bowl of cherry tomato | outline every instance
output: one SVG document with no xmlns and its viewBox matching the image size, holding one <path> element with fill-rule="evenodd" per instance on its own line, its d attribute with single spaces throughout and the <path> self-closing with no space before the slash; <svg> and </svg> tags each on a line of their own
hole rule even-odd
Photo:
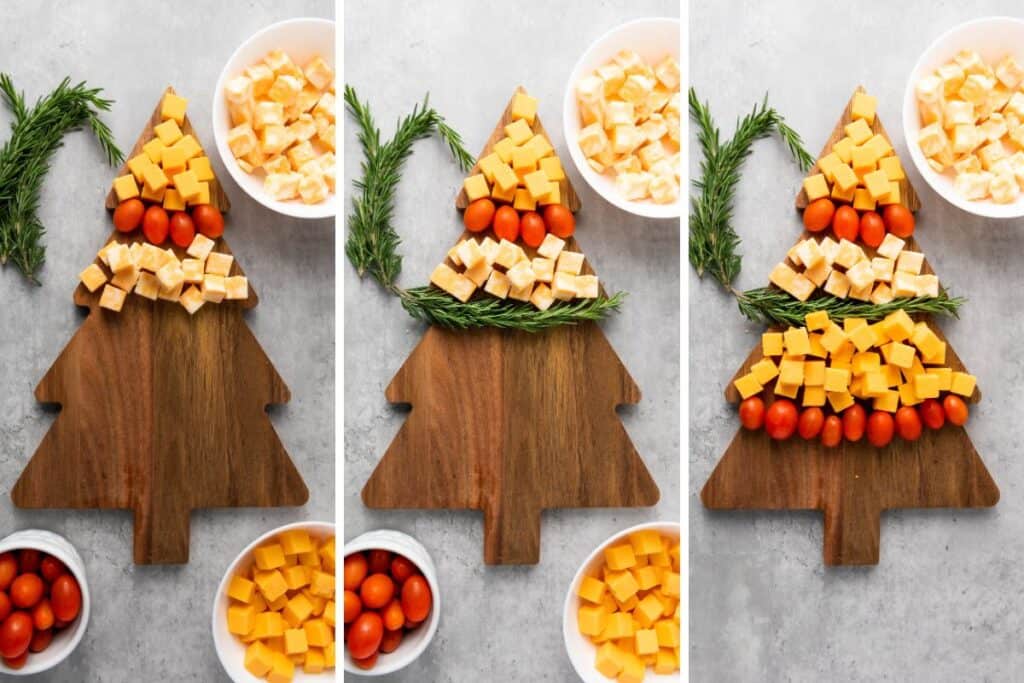
<svg viewBox="0 0 1024 683">
<path fill-rule="evenodd" d="M 64 661 L 75 649 L 83 637 L 89 620 L 90 604 L 88 588 L 85 579 L 85 565 L 77 551 L 66 539 L 52 532 L 40 530 L 24 530 L 12 534 L 0 541 L 0 675 L 30 675 L 49 670 Z"/>
<path fill-rule="evenodd" d="M 365 533 L 346 544 L 344 551 L 344 616 L 346 639 L 344 661 L 344 672 L 369 676 L 382 676 L 404 668 L 423 653 L 436 633 L 440 612 L 440 598 L 434 563 L 423 546 L 407 534 L 391 530 L 377 530 Z"/>
</svg>

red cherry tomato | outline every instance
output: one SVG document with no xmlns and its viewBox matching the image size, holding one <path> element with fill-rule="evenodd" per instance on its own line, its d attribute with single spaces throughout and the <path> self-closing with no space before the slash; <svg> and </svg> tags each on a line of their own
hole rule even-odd
<svg viewBox="0 0 1024 683">
<path fill-rule="evenodd" d="M 867 421 L 867 436 L 869 443 L 878 448 L 885 447 L 892 441 L 894 430 L 894 422 L 891 414 L 884 411 L 873 411 Z"/>
<path fill-rule="evenodd" d="M 524 243 L 531 247 L 538 248 L 543 241 L 546 234 L 546 230 L 544 222 L 540 215 L 533 211 L 528 211 L 523 214 L 520 219 L 520 232 Z"/>
<path fill-rule="evenodd" d="M 922 430 L 922 423 L 919 415 L 916 409 L 910 406 L 904 406 L 899 408 L 896 414 L 896 426 L 899 436 L 906 441 L 915 441 L 921 436 Z"/>
<path fill-rule="evenodd" d="M 354 553 L 345 557 L 344 562 L 344 567 L 343 582 L 345 590 L 353 591 L 357 591 L 368 573 L 368 566 L 366 558 L 362 553 Z"/>
<path fill-rule="evenodd" d="M 19 573 L 25 573 L 30 572 L 35 573 L 39 571 L 42 555 L 40 551 L 33 549 L 23 549 L 19 551 Z"/>
<path fill-rule="evenodd" d="M 407 580 L 402 588 L 401 599 L 401 605 L 406 618 L 412 622 L 421 622 L 428 616 L 432 603 L 432 597 L 429 585 L 423 576 L 414 576 Z"/>
<path fill-rule="evenodd" d="M 945 425 L 946 417 L 942 404 L 936 399 L 927 399 L 920 404 L 919 411 L 922 421 L 929 429 L 936 430 L 940 429 Z"/>
<path fill-rule="evenodd" d="M 167 240 L 169 225 L 169 220 L 167 212 L 160 206 L 152 205 L 146 211 L 143 220 L 143 231 L 148 241 L 155 245 L 161 245 Z"/>
<path fill-rule="evenodd" d="M 13 553 L 8 552 L 0 554 L 0 591 L 6 591 L 18 574 L 18 563 Z"/>
<path fill-rule="evenodd" d="M 463 218 L 466 229 L 472 232 L 481 232 L 489 227 L 495 214 L 495 205 L 489 198 L 480 198 L 469 204 L 464 213 Z"/>
<path fill-rule="evenodd" d="M 0 591 L 0 622 L 2 622 L 11 612 L 13 608 L 11 601 L 7 593 Z"/>
<path fill-rule="evenodd" d="M 842 442 L 843 430 L 842 420 L 837 415 L 830 415 L 825 418 L 822 430 L 821 437 L 822 444 L 826 447 L 832 448 L 837 446 Z"/>
<path fill-rule="evenodd" d="M 50 644 L 53 638 L 53 630 L 48 630 L 42 631 L 36 630 L 33 635 L 29 647 L 29 652 L 37 653 L 45 650 Z"/>
<path fill-rule="evenodd" d="M 385 631 L 380 646 L 380 652 L 385 654 L 390 653 L 396 650 L 400 644 L 404 635 L 402 630 L 397 630 L 393 631 Z"/>
<path fill-rule="evenodd" d="M 348 624 L 354 621 L 362 612 L 362 604 L 357 594 L 353 591 L 349 590 L 344 590 L 344 623 Z"/>
<path fill-rule="evenodd" d="M 549 232 L 562 239 L 566 239 L 574 234 L 575 228 L 575 219 L 571 211 L 561 204 L 551 204 L 544 208 L 543 218 L 548 232 Z"/>
<path fill-rule="evenodd" d="M 796 430 L 798 419 L 797 409 L 793 402 L 787 399 L 780 399 L 773 402 L 767 409 L 765 419 L 765 428 L 769 436 L 775 440 L 785 440 L 791 437 Z"/>
<path fill-rule="evenodd" d="M 818 407 L 810 407 L 804 409 L 799 416 L 798 427 L 798 432 L 801 437 L 806 440 L 817 438 L 823 427 L 824 419 L 823 411 Z"/>
<path fill-rule="evenodd" d="M 405 616 L 399 599 L 391 599 L 391 602 L 382 610 L 381 614 L 385 629 L 389 631 L 399 630 L 405 625 Z"/>
<path fill-rule="evenodd" d="M 365 670 L 370 670 L 375 666 L 379 657 L 379 652 L 374 652 L 371 656 L 363 659 L 357 659 L 353 657 L 354 664 L 359 668 Z"/>
<path fill-rule="evenodd" d="M 852 242 L 856 242 L 859 232 L 859 227 L 860 219 L 856 210 L 849 206 L 844 205 L 837 209 L 832 220 L 832 225 L 833 231 L 837 239 L 846 239 Z"/>
<path fill-rule="evenodd" d="M 512 207 L 506 205 L 497 209 L 493 221 L 493 227 L 495 234 L 498 238 L 507 240 L 514 243 L 518 240 L 520 227 L 520 219 L 518 211 Z"/>
<path fill-rule="evenodd" d="M 113 221 L 116 229 L 121 232 L 125 233 L 129 233 L 135 230 L 139 225 L 142 220 L 145 207 L 142 201 L 136 198 L 131 198 L 120 203 L 115 209 L 113 216 Z"/>
<path fill-rule="evenodd" d="M 915 219 L 913 213 L 901 204 L 892 204 L 885 207 L 883 214 L 883 219 L 886 229 L 898 238 L 905 239 L 913 235 L 915 227 Z"/>
<path fill-rule="evenodd" d="M 195 228 L 191 217 L 185 212 L 178 211 L 171 216 L 169 230 L 171 239 L 174 244 L 180 247 L 185 248 L 189 246 L 195 237 Z"/>
<path fill-rule="evenodd" d="M 360 597 L 364 606 L 369 609 L 380 609 L 386 606 L 391 600 L 395 593 L 395 588 L 394 583 L 388 574 L 378 573 L 369 576 L 362 584 L 360 591 Z"/>
<path fill-rule="evenodd" d="M 40 572 L 44 579 L 51 583 L 67 571 L 63 563 L 58 559 L 49 555 L 47 555 L 42 558 L 40 565 Z"/>
<path fill-rule="evenodd" d="M 368 568 L 370 574 L 385 574 L 389 573 L 392 556 L 390 551 L 378 549 L 374 549 L 367 553 Z"/>
<path fill-rule="evenodd" d="M 194 207 L 192 214 L 193 222 L 200 233 L 211 239 L 217 239 L 223 234 L 224 228 L 224 220 L 220 211 L 214 206 L 208 204 L 205 204 Z"/>
<path fill-rule="evenodd" d="M 410 577 L 418 573 L 416 566 L 411 561 L 404 557 L 396 555 L 391 564 L 391 576 L 398 584 L 402 584 Z"/>
<path fill-rule="evenodd" d="M 865 429 L 866 415 L 865 409 L 859 404 L 854 404 L 843 411 L 842 416 L 844 437 L 849 441 L 856 442 L 863 438 Z"/>
<path fill-rule="evenodd" d="M 879 214 L 874 211 L 867 211 L 860 217 L 860 236 L 862 241 L 869 247 L 876 248 L 881 244 L 885 236 L 885 226 L 883 220 Z"/>
<path fill-rule="evenodd" d="M 803 222 L 806 229 L 811 232 L 819 232 L 824 230 L 831 224 L 835 210 L 835 205 L 829 198 L 819 198 L 810 203 L 805 209 L 803 215 Z"/>
<path fill-rule="evenodd" d="M 55 622 L 55 616 L 48 600 L 42 599 L 35 606 L 32 611 L 32 615 L 34 626 L 36 630 L 43 631 L 51 629 Z"/>
<path fill-rule="evenodd" d="M 65 622 L 71 622 L 78 616 L 82 602 L 82 594 L 77 581 L 69 574 L 64 574 L 52 583 L 50 590 L 50 601 L 56 619 Z"/>
<path fill-rule="evenodd" d="M 3 658 L 4 664 L 9 668 L 13 670 L 18 670 L 24 667 L 27 662 L 29 652 L 27 651 L 20 656 L 15 658 Z"/>
<path fill-rule="evenodd" d="M 353 659 L 363 660 L 375 655 L 379 648 L 384 632 L 382 618 L 375 612 L 364 612 L 349 626 L 347 634 L 347 647 Z"/>
<path fill-rule="evenodd" d="M 740 420 L 743 427 L 749 430 L 760 430 L 764 424 L 765 409 L 763 400 L 758 396 L 751 396 L 744 400 L 740 403 L 739 414 Z"/>
<path fill-rule="evenodd" d="M 957 426 L 962 426 L 967 422 L 969 415 L 969 410 L 967 404 L 958 396 L 950 394 L 943 399 L 943 406 L 946 417 L 951 423 Z"/>
<path fill-rule="evenodd" d="M 33 622 L 29 614 L 25 612 L 17 611 L 9 615 L 0 626 L 0 655 L 6 659 L 15 659 L 23 655 L 28 649 L 34 630 Z"/>
<path fill-rule="evenodd" d="M 18 608 L 27 609 L 36 605 L 43 597 L 45 588 L 42 580 L 37 574 L 21 574 L 15 579 L 10 588 L 10 599 L 14 606 Z"/>
</svg>

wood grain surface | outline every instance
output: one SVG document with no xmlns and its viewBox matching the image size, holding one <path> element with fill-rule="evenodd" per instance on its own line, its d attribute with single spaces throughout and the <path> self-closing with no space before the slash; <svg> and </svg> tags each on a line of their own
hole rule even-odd
<svg viewBox="0 0 1024 683">
<path fill-rule="evenodd" d="M 818 160 L 832 151 L 832 146 L 846 135 L 844 127 L 852 121 L 851 113 L 854 95 L 859 92 L 866 92 L 863 86 L 858 86 L 845 108 L 840 118 L 819 155 Z M 899 181 L 901 203 L 913 212 L 920 210 L 920 200 L 910 181 L 909 176 Z M 892 139 L 885 130 L 880 117 L 876 112 L 875 119 L 871 127 L 873 132 L 882 134 L 892 146 Z M 796 208 L 802 210 L 808 205 L 806 191 L 801 187 L 795 202 Z M 806 176 L 808 177 L 822 172 L 816 162 Z M 902 168 L 907 169 L 906 164 Z"/>
<path fill-rule="evenodd" d="M 293 506 L 305 504 L 309 492 L 272 426 L 265 407 L 289 401 L 289 391 L 244 320 L 243 312 L 258 303 L 253 289 L 248 300 L 205 305 L 192 317 L 178 304 L 129 294 L 120 313 L 98 308 L 100 289 L 92 295 L 79 283 L 73 301 L 89 311 L 78 330 L 39 384 L 34 395 L 40 402 L 60 405 L 60 412 L 13 489 L 12 500 L 21 508 L 126 509 L 134 511 L 134 561 L 139 564 L 185 563 L 189 558 L 190 511 L 198 508 Z M 114 231 L 110 237 L 124 243 L 144 239 L 137 233 L 127 236 Z M 229 202 L 219 191 L 210 198 L 225 211 Z M 231 253 L 222 237 L 214 250 Z M 244 274 L 236 259 L 231 274 Z M 141 137 L 148 139 L 150 125 Z"/>
</svg>

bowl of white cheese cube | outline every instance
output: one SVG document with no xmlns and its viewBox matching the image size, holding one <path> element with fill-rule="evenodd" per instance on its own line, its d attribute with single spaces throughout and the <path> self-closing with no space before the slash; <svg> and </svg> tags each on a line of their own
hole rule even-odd
<svg viewBox="0 0 1024 683">
<path fill-rule="evenodd" d="M 655 218 L 677 218 L 681 216 L 684 194 L 680 187 L 681 168 L 680 139 L 681 98 L 680 93 L 680 21 L 672 18 L 647 18 L 629 22 L 609 31 L 590 46 L 576 64 L 567 83 L 563 106 L 563 127 L 566 144 L 578 172 L 590 186 L 608 202 L 633 214 Z"/>
<path fill-rule="evenodd" d="M 966 212 L 985 217 L 1006 219 L 1024 217 L 1024 20 L 1010 17 L 989 17 L 961 24 L 942 35 L 923 53 L 909 77 L 903 103 L 903 125 L 907 146 L 919 173 L 938 195 Z"/>
</svg>

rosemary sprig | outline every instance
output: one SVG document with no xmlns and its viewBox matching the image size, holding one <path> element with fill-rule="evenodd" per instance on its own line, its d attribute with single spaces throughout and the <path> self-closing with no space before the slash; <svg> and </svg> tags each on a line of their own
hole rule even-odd
<svg viewBox="0 0 1024 683">
<path fill-rule="evenodd" d="M 899 298 L 883 305 L 829 296 L 816 297 L 803 302 L 780 290 L 772 287 L 764 287 L 737 293 L 737 302 L 741 313 L 751 320 L 769 325 L 804 326 L 806 314 L 816 311 L 825 310 L 833 320 L 841 320 L 849 317 L 864 318 L 870 321 L 877 321 L 898 310 L 903 310 L 910 314 L 958 317 L 958 309 L 966 300 L 960 297 L 951 297 L 945 289 L 936 297 Z"/>
<path fill-rule="evenodd" d="M 9 75 L 0 73 L 0 95 L 14 115 L 11 137 L 0 150 L 0 265 L 12 261 L 30 281 L 38 283 L 36 273 L 45 260 L 45 246 L 41 243 L 45 229 L 37 215 L 42 184 L 49 167 L 51 157 L 62 145 L 63 135 L 87 125 L 101 145 L 108 163 L 115 165 L 123 161 L 123 155 L 118 148 L 108 127 L 99 117 L 100 112 L 109 111 L 112 101 L 100 97 L 101 89 L 88 88 L 84 82 L 73 86 L 66 77 L 53 92 L 38 101 L 29 109 L 23 93 L 16 90 Z"/>
<path fill-rule="evenodd" d="M 557 326 L 601 319 L 620 307 L 625 294 L 568 302 L 557 302 L 544 312 L 522 302 L 487 298 L 473 299 L 463 304 L 435 287 L 402 288 L 396 283 L 402 267 L 402 257 L 397 251 L 401 241 L 392 224 L 394 198 L 404 164 L 411 154 L 414 143 L 435 133 L 445 142 L 459 167 L 466 172 L 475 164 L 474 158 L 466 149 L 460 135 L 446 123 L 444 118 L 429 106 L 428 98 L 414 108 L 412 113 L 399 121 L 394 135 L 390 141 L 383 143 L 368 104 L 360 101 L 354 89 L 346 84 L 344 95 L 347 109 L 357 125 L 358 137 L 363 150 L 362 177 L 353 183 L 359 194 L 353 201 L 353 210 L 348 219 L 349 233 L 346 245 L 346 254 L 360 276 L 371 275 L 380 285 L 400 298 L 402 306 L 413 318 L 431 324 L 458 329 L 493 327 L 534 332 Z"/>
</svg>

